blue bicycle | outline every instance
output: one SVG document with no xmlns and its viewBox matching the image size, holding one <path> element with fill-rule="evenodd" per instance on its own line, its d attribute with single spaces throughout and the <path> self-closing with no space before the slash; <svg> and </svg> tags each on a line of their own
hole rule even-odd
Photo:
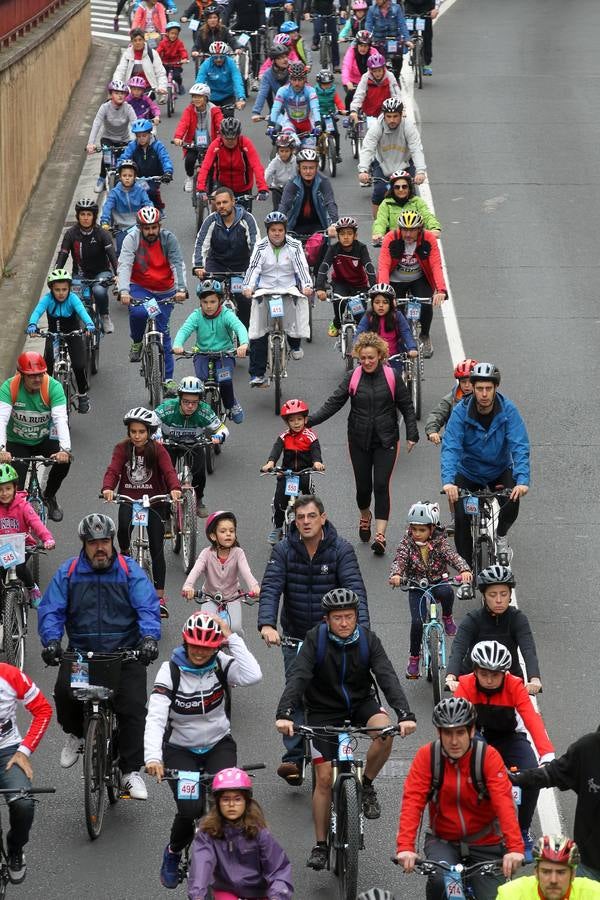
<svg viewBox="0 0 600 900">
<path fill-rule="evenodd" d="M 426 675 L 427 680 L 432 684 L 434 706 L 442 699 L 444 689 L 446 662 L 446 639 L 444 626 L 441 613 L 441 605 L 433 594 L 433 588 L 442 584 L 450 584 L 447 578 L 431 584 L 425 579 L 415 581 L 407 579 L 399 587 L 404 591 L 415 590 L 421 592 L 420 605 L 420 613 L 423 624 L 423 631 L 421 643 L 420 660 L 421 675 Z"/>
</svg>

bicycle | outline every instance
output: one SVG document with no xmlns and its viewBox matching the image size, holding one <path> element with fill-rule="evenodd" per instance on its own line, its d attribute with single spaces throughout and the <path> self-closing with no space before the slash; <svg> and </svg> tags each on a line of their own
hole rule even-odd
<svg viewBox="0 0 600 900">
<path fill-rule="evenodd" d="M 207 603 L 212 603 L 217 607 L 216 611 L 211 613 L 224 620 L 227 625 L 231 628 L 231 616 L 228 610 L 228 605 L 233 602 L 237 601 L 243 604 L 251 607 L 258 603 L 259 598 L 246 592 L 240 591 L 231 597 L 225 598 L 221 592 L 217 592 L 213 595 L 204 590 L 194 591 L 194 600 L 201 606 Z"/>
<path fill-rule="evenodd" d="M 400 363 L 402 367 L 401 374 L 404 382 L 410 394 L 415 412 L 416 419 L 420 421 L 422 412 L 422 385 L 421 381 L 423 373 L 423 360 L 420 342 L 417 340 L 417 357 L 412 357 L 406 352 L 395 354 L 388 358 L 388 363 L 392 365 L 396 362 Z"/>
<path fill-rule="evenodd" d="M 118 723 L 111 699 L 119 684 L 122 662 L 139 658 L 139 650 L 119 650 L 112 653 L 100 653 L 74 650 L 64 652 L 61 659 L 71 663 L 71 688 L 75 697 L 84 704 L 83 774 L 85 819 L 90 840 L 96 840 L 101 833 L 106 806 L 106 796 L 112 806 L 120 799 L 127 799 L 129 795 L 121 790 L 119 762 Z"/>
<path fill-rule="evenodd" d="M 77 276 L 73 279 L 72 288 L 73 292 L 78 295 L 84 304 L 95 326 L 95 332 L 86 332 L 86 354 L 88 374 L 93 375 L 98 374 L 99 366 L 100 342 L 104 333 L 100 315 L 97 310 L 92 288 L 96 284 L 106 288 L 114 283 L 114 278 L 89 278 Z"/>
<path fill-rule="evenodd" d="M 490 860 L 467 866 L 461 863 L 451 865 L 443 861 L 440 862 L 426 859 L 419 859 L 415 864 L 415 870 L 420 874 L 430 877 L 438 872 L 442 872 L 444 877 L 446 898 L 458 898 L 458 900 L 476 900 L 476 895 L 468 880 L 477 874 L 494 876 L 503 875 L 502 864 L 495 860 Z M 399 864 L 396 857 L 391 857 L 392 863 Z"/>
<path fill-rule="evenodd" d="M 432 682 L 433 698 L 434 707 L 442 699 L 445 685 L 446 653 L 446 639 L 444 627 L 440 613 L 441 605 L 434 595 L 432 589 L 438 585 L 451 583 L 447 578 L 431 584 L 425 578 L 418 581 L 407 579 L 400 585 L 400 589 L 405 592 L 416 590 L 421 592 L 420 605 L 421 618 L 423 623 L 423 632 L 421 641 L 420 664 L 421 674 L 426 675 L 427 681 Z"/>
<path fill-rule="evenodd" d="M 464 503 L 465 513 L 471 517 L 471 529 L 473 544 L 473 583 L 476 584 L 479 572 L 497 562 L 497 552 L 496 548 L 497 534 L 497 515 L 500 505 L 500 498 L 510 498 L 511 489 L 499 486 L 496 490 L 492 491 L 485 489 L 478 490 L 458 489 L 459 501 Z"/>
<path fill-rule="evenodd" d="M 25 458 L 13 457 L 11 463 L 20 463 L 27 464 L 27 471 L 25 477 L 25 483 L 27 487 L 27 500 L 45 526 L 47 522 L 48 514 L 38 474 L 38 465 L 49 467 L 55 464 L 53 459 L 38 455 Z M 40 573 L 39 568 L 39 549 L 35 548 L 30 558 L 32 576 L 35 583 L 39 584 Z"/>
<path fill-rule="evenodd" d="M 26 788 L 10 788 L 0 789 L 0 795 L 8 797 L 7 801 L 8 805 L 20 799 L 32 799 L 34 794 L 51 794 L 56 792 L 56 788 L 38 787 L 33 787 Z M 9 874 L 8 861 L 8 851 L 4 839 L 4 835 L 0 823 L 0 900 L 6 896 L 7 886 L 11 882 Z"/>
<path fill-rule="evenodd" d="M 201 225 L 205 218 L 209 213 L 209 203 L 208 192 L 206 195 L 206 199 L 202 199 L 201 195 L 196 186 L 198 173 L 210 143 L 210 133 L 206 130 L 197 130 L 195 142 L 182 142 L 181 146 L 183 150 L 196 149 L 197 151 L 196 160 L 192 177 L 193 183 L 191 194 L 191 199 L 196 225 L 196 232 L 200 230 Z M 174 140 L 171 140 L 171 144 L 174 144 Z"/>
<path fill-rule="evenodd" d="M 323 25 L 323 29 L 319 36 L 320 65 L 322 69 L 328 70 L 332 68 L 332 35 L 327 29 L 327 21 L 333 19 L 337 25 L 338 17 L 337 12 L 333 14 L 318 14 L 312 18 L 322 21 Z"/>
<path fill-rule="evenodd" d="M 161 313 L 161 308 L 157 300 L 153 297 L 148 297 L 140 300 L 131 299 L 130 307 L 144 306 L 148 316 L 143 336 L 143 342 L 140 371 L 150 398 L 150 404 L 154 409 L 163 401 L 163 384 L 165 377 L 164 337 L 156 325 L 156 321 Z M 175 305 L 167 301 L 162 301 L 166 304 Z"/>
<path fill-rule="evenodd" d="M 414 84 L 421 90 L 423 86 L 423 70 L 424 66 L 423 49 L 423 35 L 426 25 L 427 14 L 417 15 L 407 14 L 405 17 L 413 46 L 409 60 L 409 64 L 413 69 Z"/>
<path fill-rule="evenodd" d="M 327 114 L 324 118 L 325 128 L 318 137 L 317 144 L 317 150 L 319 154 L 319 166 L 321 171 L 324 171 L 327 165 L 329 173 L 332 178 L 336 177 L 337 169 L 337 150 L 335 136 L 335 121 L 337 118 Z"/>
<path fill-rule="evenodd" d="M 201 352 L 195 351 L 185 351 L 177 355 L 176 359 L 184 359 L 189 358 L 193 359 L 197 356 L 208 358 L 208 373 L 204 383 L 205 390 L 203 400 L 209 405 L 220 422 L 224 423 L 226 418 L 230 418 L 230 412 L 224 407 L 219 386 L 221 382 L 231 380 L 231 372 L 225 368 L 216 369 L 216 361 L 225 358 L 236 358 L 236 351 Z M 214 474 L 214 457 L 220 454 L 222 449 L 221 442 L 215 443 L 205 443 L 206 467 L 208 474 Z"/>
<path fill-rule="evenodd" d="M 271 475 L 279 477 L 284 477 L 286 481 L 284 494 L 289 498 L 284 515 L 284 520 L 282 534 L 282 538 L 286 537 L 295 518 L 295 504 L 299 495 L 300 487 L 300 479 L 302 475 L 310 475 L 308 493 L 315 494 L 315 488 L 312 478 L 313 474 L 324 475 L 324 470 L 318 470 L 311 467 L 295 471 L 276 466 L 271 469 L 259 472 L 259 476 Z M 272 510 L 274 515 L 274 501 L 272 501 Z"/>
<path fill-rule="evenodd" d="M 313 760 L 318 754 L 313 749 L 310 737 L 305 734 L 302 737 L 303 748 L 302 759 L 300 763 L 300 774 L 298 778 L 295 782 L 295 786 L 300 786 L 305 782 L 307 770 L 311 771 L 311 793 L 314 793 L 316 783 Z M 280 639 L 280 647 L 288 647 L 296 650 L 296 654 L 299 653 L 303 643 L 303 640 L 283 635 Z"/>
<path fill-rule="evenodd" d="M 232 31 L 232 34 L 236 36 L 240 52 L 235 53 L 234 60 L 239 70 L 247 97 L 250 95 L 253 78 L 253 58 L 252 45 L 251 41 L 252 37 L 258 38 L 259 32 L 257 31 L 250 32 L 244 31 Z"/>
<path fill-rule="evenodd" d="M 365 294 L 361 293 L 351 296 L 346 296 L 333 293 L 327 298 L 331 301 L 340 301 L 340 318 L 341 326 L 339 334 L 334 345 L 340 352 L 344 361 L 346 370 L 350 371 L 354 368 L 355 360 L 352 350 L 357 330 L 357 324 L 364 313 L 366 308 L 367 299 Z"/>
<path fill-rule="evenodd" d="M 188 574 L 196 559 L 197 532 L 196 523 L 196 511 L 197 505 L 195 489 L 192 484 L 192 474 L 191 455 L 192 451 L 203 445 L 203 440 L 195 439 L 193 446 L 167 438 L 163 440 L 164 446 L 179 451 L 174 465 L 182 488 L 181 502 L 172 506 L 170 529 L 173 553 L 177 555 L 182 551 L 182 562 L 184 573 Z"/>
<path fill-rule="evenodd" d="M 423 368 L 422 349 L 420 335 L 420 323 L 421 307 L 425 305 L 431 305 L 433 301 L 433 297 L 418 297 L 414 296 L 408 291 L 404 298 L 398 298 L 398 305 L 404 313 L 408 321 L 412 334 L 418 349 L 419 369 L 422 378 Z"/>
<path fill-rule="evenodd" d="M 84 328 L 67 333 L 60 331 L 60 319 L 57 319 L 57 332 L 37 330 L 36 333 L 39 337 L 52 339 L 53 344 L 54 362 L 53 375 L 63 388 L 65 394 L 67 415 L 68 418 L 72 410 L 78 410 L 78 391 L 72 366 L 68 346 L 68 339 L 72 337 L 84 337 L 88 334 Z"/>
<path fill-rule="evenodd" d="M 103 161 L 106 169 L 105 182 L 107 194 L 116 185 L 117 177 L 117 166 L 118 160 L 124 150 L 127 146 L 127 142 L 121 143 L 114 146 L 104 145 L 95 148 L 95 152 L 102 153 Z"/>
<path fill-rule="evenodd" d="M 342 124 L 346 131 L 346 138 L 351 141 L 352 154 L 353 158 L 357 161 L 367 129 L 366 115 L 360 110 L 357 121 L 349 117 L 343 119 Z"/>
<path fill-rule="evenodd" d="M 165 67 L 167 71 L 167 98 L 166 102 L 167 110 L 167 115 L 169 118 L 173 116 L 175 112 L 175 104 L 179 94 L 179 86 L 174 78 L 173 70 L 175 67 L 180 68 L 190 60 L 180 60 L 178 64 L 172 64 Z"/>
<path fill-rule="evenodd" d="M 1 648 L 7 663 L 23 670 L 25 658 L 25 647 L 28 613 L 30 606 L 29 592 L 16 572 L 16 566 L 26 562 L 26 533 L 13 533 L 0 536 L 0 564 L 4 569 L 4 575 L 0 580 Z M 36 551 L 40 552 L 43 544 L 36 545 Z"/>
<path fill-rule="evenodd" d="M 150 496 L 145 493 L 141 499 L 131 497 L 127 495 L 114 493 L 111 501 L 117 504 L 126 503 L 131 504 L 131 519 L 132 529 L 130 539 L 130 555 L 146 573 L 150 582 L 153 583 L 153 570 L 149 544 L 148 531 L 149 516 L 151 512 L 160 515 L 157 511 L 152 509 L 152 504 L 168 504 L 171 508 L 182 501 L 173 501 L 168 494 Z M 99 494 L 100 499 L 105 499 L 103 494 Z"/>
</svg>

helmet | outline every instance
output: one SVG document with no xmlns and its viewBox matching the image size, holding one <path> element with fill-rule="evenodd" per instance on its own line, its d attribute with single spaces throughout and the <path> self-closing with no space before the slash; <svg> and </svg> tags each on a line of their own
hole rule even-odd
<svg viewBox="0 0 600 900">
<path fill-rule="evenodd" d="M 220 128 L 220 133 L 223 137 L 230 138 L 237 138 L 241 133 L 241 122 L 233 117 L 226 117 L 221 121 Z"/>
<path fill-rule="evenodd" d="M 321 607 L 327 611 L 333 611 L 345 609 L 353 609 L 358 610 L 359 604 L 359 597 L 353 590 L 341 587 L 332 590 L 324 594 L 321 600 Z"/>
<path fill-rule="evenodd" d="M 477 361 L 471 358 L 467 358 L 456 364 L 454 371 L 454 377 L 458 379 L 464 378 L 469 376 L 475 365 L 477 365 Z"/>
<path fill-rule="evenodd" d="M 476 717 L 476 713 L 475 708 L 471 702 L 461 697 L 450 697 L 442 700 L 435 705 L 432 716 L 432 721 L 435 727 L 440 728 L 457 728 L 474 724 Z"/>
<path fill-rule="evenodd" d="M 147 426 L 150 431 L 151 432 L 155 431 L 161 422 L 155 412 L 144 407 L 136 407 L 129 410 L 123 417 L 123 422 L 126 426 L 133 422 L 139 422 Z"/>
<path fill-rule="evenodd" d="M 143 224 L 150 225 L 159 223 L 160 219 L 160 212 L 155 206 L 144 206 L 138 211 L 136 217 L 138 224 L 143 225 Z"/>
<path fill-rule="evenodd" d="M 365 29 L 362 29 L 357 32 L 355 39 L 356 43 L 359 43 L 371 45 L 373 38 L 372 32 Z M 366 2 L 363 7 L 357 7 L 360 8 L 366 8 Z M 362 2 L 362 0 L 358 0 L 358 2 Z M 358 8 L 354 5 L 353 3 L 354 8 Z"/>
<path fill-rule="evenodd" d="M 133 134 L 144 133 L 151 132 L 153 127 L 151 122 L 147 119 L 143 118 L 139 118 L 131 125 L 131 130 Z"/>
<path fill-rule="evenodd" d="M 288 218 L 284 213 L 277 211 L 273 211 L 265 216 L 264 224 L 266 228 L 273 224 L 282 224 L 287 227 Z"/>
<path fill-rule="evenodd" d="M 516 582 L 514 576 L 510 567 L 496 564 L 479 571 L 477 578 L 477 586 L 483 594 L 486 587 L 491 585 L 498 584 L 507 585 L 514 589 Z"/>
<path fill-rule="evenodd" d="M 353 0 L 352 4 L 351 5 L 352 9 L 357 10 L 369 9 L 368 8 L 368 4 L 364 1 L 366 0 Z"/>
<path fill-rule="evenodd" d="M 382 112 L 386 113 L 402 112 L 404 107 L 403 102 L 399 99 L 391 97 L 383 101 L 381 108 Z"/>
<path fill-rule="evenodd" d="M 133 169 L 137 176 L 138 171 L 138 167 L 136 162 L 132 159 L 126 159 L 120 161 L 117 166 L 117 172 L 120 173 L 123 169 L 128 168 Z"/>
<path fill-rule="evenodd" d="M 440 524 L 440 508 L 439 503 L 436 502 L 426 501 L 425 504 L 428 508 L 434 525 L 437 526 Z"/>
<path fill-rule="evenodd" d="M 127 83 L 130 88 L 135 87 L 145 89 L 148 87 L 148 83 L 143 76 L 135 75 L 130 78 Z"/>
<path fill-rule="evenodd" d="M 314 148 L 306 147 L 300 150 L 296 156 L 296 160 L 298 164 L 302 162 L 318 162 L 318 152 Z"/>
<path fill-rule="evenodd" d="M 97 540 L 110 538 L 113 539 L 116 533 L 116 528 L 114 522 L 108 515 L 93 513 L 84 517 L 80 522 L 78 528 L 78 536 L 84 542 L 87 540 Z"/>
<path fill-rule="evenodd" d="M 407 524 L 428 525 L 434 525 L 434 518 L 429 504 L 424 502 L 416 502 L 410 508 L 407 517 Z"/>
<path fill-rule="evenodd" d="M 539 838 L 532 849 L 532 853 L 533 857 L 536 862 L 545 861 L 576 868 L 580 862 L 580 854 L 576 843 L 571 839 L 561 834 L 554 834 L 550 835 L 544 835 Z"/>
<path fill-rule="evenodd" d="M 205 279 L 198 284 L 196 290 L 197 296 L 200 297 L 214 293 L 221 296 L 223 292 L 223 287 L 221 282 L 213 279 Z"/>
<path fill-rule="evenodd" d="M 98 215 L 99 207 L 97 201 L 94 199 L 87 198 L 83 198 L 76 201 L 75 206 L 75 213 L 76 215 L 80 212 L 84 211 L 93 213 L 94 215 Z"/>
<path fill-rule="evenodd" d="M 19 355 L 17 362 L 17 371 L 22 374 L 29 375 L 43 374 L 47 372 L 47 365 L 43 356 L 36 352 L 28 351 Z"/>
<path fill-rule="evenodd" d="M 306 78 L 306 68 L 305 64 L 301 62 L 295 61 L 290 64 L 288 69 L 290 78 Z"/>
<path fill-rule="evenodd" d="M 205 533 L 208 539 L 211 533 L 214 533 L 219 522 L 223 519 L 228 519 L 232 520 L 237 529 L 237 520 L 235 515 L 233 512 L 225 510 L 218 510 L 208 516 L 205 527 Z"/>
<path fill-rule="evenodd" d="M 221 770 L 214 776 L 211 787 L 213 794 L 219 791 L 230 790 L 239 790 L 247 792 L 251 795 L 253 786 L 251 777 L 242 769 L 235 767 Z"/>
<path fill-rule="evenodd" d="M 383 295 L 391 301 L 389 302 L 395 301 L 396 297 L 394 288 L 388 283 L 381 282 L 375 284 L 368 290 L 368 295 L 371 299 L 378 295 Z"/>
<path fill-rule="evenodd" d="M 357 900 L 395 900 L 394 896 L 390 891 L 375 887 L 358 895 Z M 358 0 L 353 4 L 353 8 L 357 8 L 356 3 L 363 3 L 365 8 L 364 0 Z M 364 7 L 357 7 L 360 8 Z"/>
<path fill-rule="evenodd" d="M 386 63 L 385 57 L 381 53 L 377 52 L 371 55 L 367 61 L 367 68 L 370 69 L 385 67 Z"/>
<path fill-rule="evenodd" d="M 47 280 L 47 284 L 50 286 L 53 282 L 65 281 L 72 282 L 72 275 L 65 269 L 60 268 L 56 268 L 49 273 Z"/>
<path fill-rule="evenodd" d="M 108 91 L 114 91 L 119 92 L 128 93 L 128 88 L 127 84 L 123 81 L 119 80 L 112 80 L 108 86 Z"/>
<path fill-rule="evenodd" d="M 289 54 L 289 48 L 282 44 L 274 44 L 269 51 L 269 58 L 273 61 Z M 287 75 L 287 68 L 286 73 Z"/>
<path fill-rule="evenodd" d="M 277 147 L 284 147 L 295 148 L 296 144 L 296 138 L 292 134 L 284 132 L 279 134 L 276 139 L 275 143 Z"/>
<path fill-rule="evenodd" d="M 290 21 L 283 22 L 280 26 L 280 32 L 286 34 L 299 30 L 299 25 L 294 21 L 290 20 Z"/>
<path fill-rule="evenodd" d="M 487 362 L 478 362 L 473 368 L 469 376 L 471 383 L 475 383 L 477 381 L 492 381 L 497 387 L 500 383 L 501 379 L 501 375 L 500 371 L 495 364 Z"/>
<path fill-rule="evenodd" d="M 295 399 L 291 399 L 283 404 L 280 411 L 280 416 L 285 420 L 289 416 L 298 414 L 308 416 L 309 410 L 308 406 L 303 400 Z"/>
<path fill-rule="evenodd" d="M 318 73 L 316 77 L 316 81 L 320 84 L 325 83 L 329 83 L 333 82 L 334 78 L 333 74 L 330 70 L 326 69 L 321 69 Z"/>
<path fill-rule="evenodd" d="M 219 623 L 208 614 L 196 612 L 189 616 L 184 625 L 182 631 L 182 635 L 184 643 L 200 647 L 212 648 L 216 651 L 224 643 L 225 639 L 221 630 Z"/>
<path fill-rule="evenodd" d="M 420 213 L 413 210 L 404 210 L 398 218 L 398 227 L 403 228 L 410 229 L 423 227 L 423 218 Z"/>
<path fill-rule="evenodd" d="M 204 12 L 205 17 L 216 14 L 220 17 L 220 10 L 218 6 L 214 4 L 210 4 L 212 5 L 207 6 Z"/>
<path fill-rule="evenodd" d="M 229 46 L 226 42 L 222 41 L 215 41 L 210 44 L 209 49 L 209 55 L 231 55 L 231 50 Z"/>
<path fill-rule="evenodd" d="M 7 464 L 0 464 L 0 484 L 10 483 L 18 481 L 19 476 L 15 469 L 11 465 Z"/>
<path fill-rule="evenodd" d="M 512 656 L 506 646 L 495 640 L 484 640 L 475 644 L 471 652 L 471 660 L 474 666 L 491 671 L 507 672 L 510 668 L 512 664 Z"/>
<path fill-rule="evenodd" d="M 177 21 L 171 21 L 167 23 L 165 31 L 167 32 L 171 29 L 178 29 L 180 32 L 182 27 L 181 24 Z"/>
<path fill-rule="evenodd" d="M 274 36 L 273 45 L 276 46 L 280 46 L 289 48 L 292 44 L 292 40 L 289 35 L 284 33 L 281 33 Z"/>
<path fill-rule="evenodd" d="M 177 393 L 180 394 L 184 393 L 189 394 L 196 394 L 200 396 L 204 394 L 205 390 L 204 384 L 200 379 L 195 376 L 186 376 L 182 378 L 177 387 Z"/>
<path fill-rule="evenodd" d="M 401 171 L 397 171 L 393 173 L 389 176 L 389 182 L 391 186 L 398 180 L 401 179 L 406 180 L 411 186 L 413 181 L 412 176 L 409 171 L 403 170 Z"/>
<path fill-rule="evenodd" d="M 189 94 L 193 96 L 204 96 L 210 99 L 211 95 L 211 88 L 207 84 L 200 82 L 195 82 L 189 90 Z"/>
<path fill-rule="evenodd" d="M 358 228 L 358 224 L 357 220 L 353 217 L 349 216 L 342 216 L 335 224 L 336 232 L 344 228 L 350 228 L 356 231 Z"/>
</svg>

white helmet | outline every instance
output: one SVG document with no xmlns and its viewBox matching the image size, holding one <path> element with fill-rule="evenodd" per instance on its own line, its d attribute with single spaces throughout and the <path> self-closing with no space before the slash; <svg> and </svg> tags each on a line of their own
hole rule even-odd
<svg viewBox="0 0 600 900">
<path fill-rule="evenodd" d="M 195 82 L 189 90 L 189 95 L 204 96 L 208 98 L 206 99 L 210 99 L 211 95 L 211 90 L 210 86 L 204 83 L 200 82 Z"/>
<path fill-rule="evenodd" d="M 160 426 L 160 421 L 156 413 L 153 411 L 143 407 L 137 407 L 129 410 L 123 417 L 123 423 L 127 425 L 132 422 L 140 422 L 146 425 L 150 431 L 156 430 Z"/>
<path fill-rule="evenodd" d="M 428 525 L 435 525 L 434 516 L 430 508 L 431 504 L 422 502 L 416 502 L 410 508 L 407 517 L 407 524 Z M 439 506 L 438 508 L 438 523 L 439 521 Z"/>
<path fill-rule="evenodd" d="M 473 648 L 471 652 L 471 659 L 473 666 L 492 671 L 498 671 L 507 672 L 510 668 L 512 664 L 512 656 L 509 650 L 504 645 L 497 641 L 493 640 L 479 641 Z"/>
</svg>

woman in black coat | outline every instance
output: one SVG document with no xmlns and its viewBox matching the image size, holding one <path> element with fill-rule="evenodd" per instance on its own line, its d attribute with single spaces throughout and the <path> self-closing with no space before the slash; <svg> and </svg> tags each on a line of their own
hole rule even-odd
<svg viewBox="0 0 600 900">
<path fill-rule="evenodd" d="M 375 535 L 371 548 L 376 555 L 384 555 L 386 546 L 385 535 L 390 513 L 390 481 L 399 450 L 399 438 L 398 409 L 404 418 L 407 437 L 407 449 L 409 453 L 419 439 L 415 413 L 411 398 L 399 372 L 386 365 L 388 350 L 386 342 L 376 334 L 368 332 L 360 335 L 354 344 L 354 354 L 361 364 L 352 372 L 348 372 L 338 388 L 308 420 L 310 426 L 319 424 L 337 413 L 350 397 L 351 406 L 348 422 L 349 451 L 356 481 L 356 500 L 360 511 L 359 536 L 364 543 L 370 541 L 372 520 L 371 501 L 374 494 Z"/>
</svg>

